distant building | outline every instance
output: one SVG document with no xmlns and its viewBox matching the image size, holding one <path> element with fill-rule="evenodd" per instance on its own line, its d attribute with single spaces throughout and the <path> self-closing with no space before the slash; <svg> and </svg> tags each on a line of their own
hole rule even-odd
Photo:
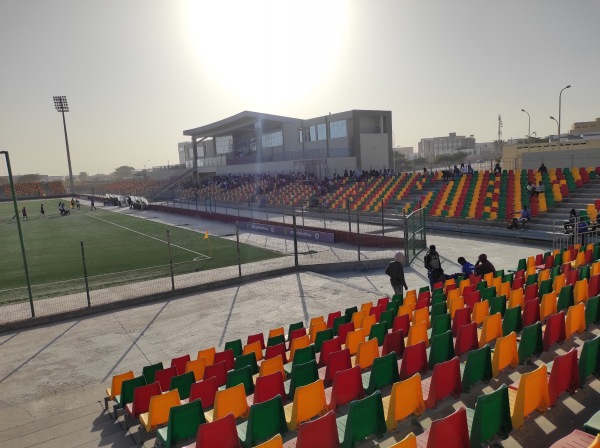
<svg viewBox="0 0 600 448">
<path fill-rule="evenodd" d="M 413 151 L 413 147 L 412 146 L 410 147 L 397 147 L 393 148 L 393 152 L 397 154 L 403 154 L 406 158 L 407 160 L 411 160 L 415 158 L 415 155 Z"/>
<path fill-rule="evenodd" d="M 454 131 L 447 136 L 443 137 L 423 138 L 418 144 L 418 153 L 419 157 L 433 158 L 442 155 L 454 154 L 457 151 L 463 151 L 470 155 L 473 155 L 475 150 L 475 139 L 473 135 L 469 136 L 457 136 Z"/>
<path fill-rule="evenodd" d="M 587 134 L 591 133 L 600 135 L 600 118 L 596 118 L 594 121 L 584 122 L 576 122 L 572 125 L 570 133 L 575 134 Z"/>
</svg>

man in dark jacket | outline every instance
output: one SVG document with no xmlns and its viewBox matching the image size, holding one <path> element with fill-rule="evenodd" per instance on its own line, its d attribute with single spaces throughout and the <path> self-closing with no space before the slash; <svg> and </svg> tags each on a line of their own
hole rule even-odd
<svg viewBox="0 0 600 448">
<path fill-rule="evenodd" d="M 406 283 L 403 268 L 404 255 L 401 251 L 395 254 L 395 259 L 389 263 L 385 271 L 385 272 L 390 278 L 390 282 L 394 290 L 394 294 L 398 295 L 403 293 L 403 288 L 408 290 L 408 287 Z"/>
<path fill-rule="evenodd" d="M 439 279 L 443 273 L 440 257 L 436 250 L 436 245 L 431 245 L 429 250 L 425 256 L 424 261 L 424 265 L 428 272 L 428 276 L 430 283 L 431 290 L 433 290 L 433 286 Z"/>
<path fill-rule="evenodd" d="M 482 277 L 486 274 L 491 272 L 495 275 L 496 271 L 493 265 L 487 258 L 487 254 L 480 254 L 477 261 L 475 265 L 476 273 Z"/>
</svg>

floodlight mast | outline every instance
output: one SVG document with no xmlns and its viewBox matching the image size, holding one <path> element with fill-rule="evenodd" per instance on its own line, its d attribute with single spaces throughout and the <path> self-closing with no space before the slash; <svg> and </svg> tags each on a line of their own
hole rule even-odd
<svg viewBox="0 0 600 448">
<path fill-rule="evenodd" d="M 63 125 L 65 138 L 67 157 L 69 173 L 70 189 L 71 196 L 74 194 L 74 189 L 72 168 L 69 147 L 67 132 L 65 117 L 64 113 L 69 111 L 69 109 L 66 96 L 55 96 L 53 97 L 56 110 L 62 114 Z"/>
</svg>

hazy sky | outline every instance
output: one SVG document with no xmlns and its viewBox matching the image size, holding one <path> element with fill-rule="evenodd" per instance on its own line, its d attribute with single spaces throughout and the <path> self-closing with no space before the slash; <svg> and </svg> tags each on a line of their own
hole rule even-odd
<svg viewBox="0 0 600 448">
<path fill-rule="evenodd" d="M 10 151 L 14 173 L 67 174 L 67 167 L 61 117 L 51 101 L 54 95 L 67 95 L 71 111 L 66 116 L 74 172 L 107 173 L 124 164 L 141 167 L 177 162 L 177 143 L 185 140 L 182 130 L 210 123 L 246 110 L 304 118 L 353 109 L 391 109 L 396 146 L 415 146 L 420 139 L 454 132 L 475 135 L 478 142 L 496 140 L 498 114 L 502 114 L 504 139 L 527 134 L 527 117 L 520 108 L 531 113 L 531 131 L 542 137 L 557 130 L 549 115 L 558 116 L 558 93 L 567 84 L 574 86 L 563 93 L 562 128 L 566 132 L 574 121 L 588 121 L 600 116 L 600 1 L 524 0 L 414 0 L 238 0 L 0 0 L 0 149 Z M 2 161 L 0 175 L 6 172 Z"/>
</svg>

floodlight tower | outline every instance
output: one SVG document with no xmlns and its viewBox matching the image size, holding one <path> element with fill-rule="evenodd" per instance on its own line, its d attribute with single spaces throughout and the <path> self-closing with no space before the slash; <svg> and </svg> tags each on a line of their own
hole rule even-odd
<svg viewBox="0 0 600 448">
<path fill-rule="evenodd" d="M 69 111 L 69 109 L 66 96 L 55 96 L 53 97 L 56 110 L 62 114 L 63 125 L 66 145 L 67 158 L 68 162 L 69 173 L 70 189 L 70 193 L 74 195 L 74 190 L 72 168 L 69 147 L 67 132 L 65 117 L 64 113 Z"/>
</svg>

